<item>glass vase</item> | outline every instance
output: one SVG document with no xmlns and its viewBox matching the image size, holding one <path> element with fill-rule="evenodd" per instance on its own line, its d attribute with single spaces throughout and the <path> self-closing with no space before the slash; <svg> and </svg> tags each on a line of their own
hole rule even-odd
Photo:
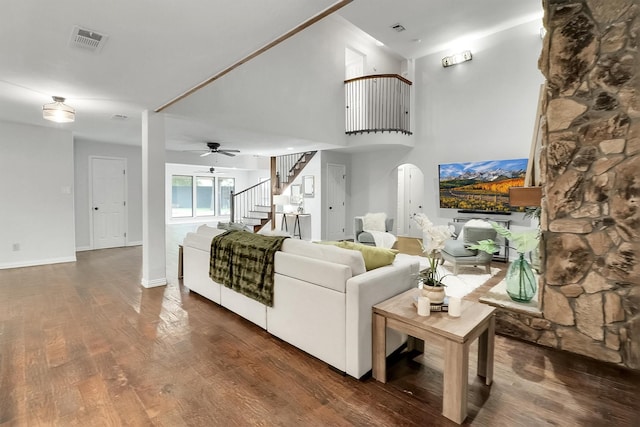
<svg viewBox="0 0 640 427">
<path fill-rule="evenodd" d="M 507 293 L 511 299 L 517 302 L 528 302 L 532 299 L 536 292 L 537 287 L 536 278 L 528 261 L 524 258 L 524 254 L 520 253 L 519 258 L 511 262 L 506 275 L 506 281 Z"/>
</svg>

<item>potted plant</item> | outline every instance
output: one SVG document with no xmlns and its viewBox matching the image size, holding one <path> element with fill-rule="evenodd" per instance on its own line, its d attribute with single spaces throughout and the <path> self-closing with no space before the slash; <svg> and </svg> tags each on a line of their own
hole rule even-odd
<svg viewBox="0 0 640 427">
<path fill-rule="evenodd" d="M 520 231 L 512 231 L 492 222 L 491 224 L 497 233 L 509 240 L 509 247 L 513 248 L 518 254 L 518 258 L 509 265 L 505 279 L 507 287 L 507 293 L 512 300 L 519 302 L 527 302 L 531 300 L 535 294 L 537 287 L 536 279 L 529 262 L 525 259 L 524 255 L 533 250 L 538 246 L 540 231 L 535 229 Z M 477 244 L 468 246 L 471 249 L 482 250 L 489 253 L 494 253 L 498 250 L 498 246 L 492 239 L 479 241 Z"/>
<path fill-rule="evenodd" d="M 423 253 L 426 257 L 428 262 L 428 267 L 419 272 L 419 276 L 422 286 L 423 295 L 429 298 L 432 304 L 440 304 L 444 302 L 445 293 L 444 290 L 445 284 L 441 281 L 445 276 L 438 271 L 437 266 L 440 256 L 440 252 L 444 247 L 445 241 L 453 235 L 452 230 L 447 226 L 442 225 L 436 226 L 430 221 L 426 215 L 420 213 L 412 216 L 412 218 L 420 227 L 423 233 L 423 240 L 418 239 Z"/>
</svg>

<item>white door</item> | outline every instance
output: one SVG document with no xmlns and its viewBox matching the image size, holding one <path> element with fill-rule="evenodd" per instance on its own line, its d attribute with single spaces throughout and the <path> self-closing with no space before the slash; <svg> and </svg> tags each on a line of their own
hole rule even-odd
<svg viewBox="0 0 640 427">
<path fill-rule="evenodd" d="M 399 194 L 398 198 L 399 212 L 398 216 L 403 220 L 402 234 L 412 237 L 422 237 L 422 232 L 415 222 L 411 218 L 414 214 L 423 212 L 424 200 L 424 176 L 421 170 L 416 166 L 412 164 L 405 164 L 398 168 L 398 182 L 404 184 L 402 189 L 399 188 Z"/>
<path fill-rule="evenodd" d="M 125 193 L 126 165 L 125 159 L 93 157 L 91 161 L 91 188 L 92 202 L 91 206 L 92 216 L 92 247 L 96 249 L 125 246 L 126 242 L 125 229 L 126 197 Z"/>
<path fill-rule="evenodd" d="M 340 240 L 345 238 L 345 230 L 346 210 L 345 206 L 346 184 L 346 165 L 328 164 L 327 167 L 327 212 L 326 216 L 327 220 L 327 240 Z"/>
</svg>

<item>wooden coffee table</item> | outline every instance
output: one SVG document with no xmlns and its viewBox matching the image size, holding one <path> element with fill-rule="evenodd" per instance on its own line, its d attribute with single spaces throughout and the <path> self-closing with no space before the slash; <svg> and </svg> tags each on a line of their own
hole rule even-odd
<svg viewBox="0 0 640 427">
<path fill-rule="evenodd" d="M 469 345 L 479 337 L 477 370 L 479 376 L 484 377 L 487 385 L 491 385 L 493 374 L 494 335 L 495 328 L 494 307 L 479 303 L 462 300 L 461 317 L 455 318 L 451 317 L 445 312 L 433 312 L 427 317 L 418 316 L 417 311 L 413 303 L 415 296 L 419 295 L 420 289 L 414 288 L 373 306 L 373 378 L 381 382 L 386 382 L 386 327 L 394 329 L 422 341 L 420 345 L 440 342 L 445 347 L 443 389 L 443 416 L 461 424 L 467 415 L 468 368 L 469 362 Z"/>
</svg>

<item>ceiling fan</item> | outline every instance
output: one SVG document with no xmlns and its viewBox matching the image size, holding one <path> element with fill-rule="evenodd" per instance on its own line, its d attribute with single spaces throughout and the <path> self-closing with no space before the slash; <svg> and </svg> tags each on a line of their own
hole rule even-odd
<svg viewBox="0 0 640 427">
<path fill-rule="evenodd" d="M 215 168 L 213 167 L 211 167 L 207 170 L 199 170 L 194 172 L 198 174 L 201 173 L 205 173 L 216 174 Z"/>
<path fill-rule="evenodd" d="M 214 142 L 207 142 L 206 144 L 209 150 L 209 151 L 206 152 L 200 155 L 200 157 L 204 157 L 209 155 L 213 153 L 217 153 L 232 157 L 236 155 L 233 153 L 237 153 L 241 152 L 239 150 L 227 149 L 220 149 L 220 143 Z"/>
</svg>

